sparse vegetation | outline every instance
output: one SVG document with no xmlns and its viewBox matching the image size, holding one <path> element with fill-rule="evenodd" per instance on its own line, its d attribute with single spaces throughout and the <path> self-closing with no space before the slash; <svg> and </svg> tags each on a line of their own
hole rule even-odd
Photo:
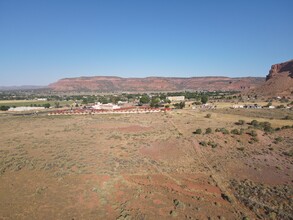
<svg viewBox="0 0 293 220">
<path fill-rule="evenodd" d="M 275 138 L 275 141 L 274 141 L 276 144 L 282 141 L 283 141 L 283 137 L 279 137 Z"/>
<path fill-rule="evenodd" d="M 242 129 L 237 130 L 239 129 L 232 129 L 230 133 L 233 134 L 240 135 L 244 132 L 243 131 Z"/>
<path fill-rule="evenodd" d="M 292 207 L 289 202 L 288 204 L 289 199 L 292 194 L 292 188 L 288 186 L 284 185 L 274 186 L 274 187 L 264 184 L 256 183 L 246 179 L 247 180 L 241 181 L 232 180 L 230 183 L 231 187 L 234 189 L 234 193 L 237 199 L 243 203 L 247 208 L 251 210 L 258 215 L 260 219 L 291 219 Z"/>
<path fill-rule="evenodd" d="M 185 106 L 185 102 L 179 102 L 181 103 L 176 103 L 174 104 L 175 108 L 179 109 L 183 109 Z"/>
<path fill-rule="evenodd" d="M 252 120 L 250 124 L 255 128 L 262 130 L 266 132 L 272 132 L 275 130 L 272 127 L 270 122 L 259 122 L 256 120 Z"/>
<path fill-rule="evenodd" d="M 183 110 L 178 110 L 164 113 L 119 115 L 98 115 L 49 117 L 43 114 L 23 117 L 4 113 L 0 119 L 2 128 L 0 156 L 0 175 L 4 177 L 3 181 L 7 180 L 14 181 L 16 176 L 20 182 L 22 177 L 34 180 L 30 171 L 39 171 L 32 174 L 37 175 L 40 170 L 43 177 L 37 176 L 38 182 L 31 191 L 27 190 L 26 181 L 22 181 L 21 191 L 22 195 L 32 191 L 31 195 L 35 202 L 54 191 L 59 192 L 67 199 L 66 193 L 71 194 L 76 187 L 82 188 L 86 193 L 82 194 L 85 203 L 89 200 L 99 198 L 98 208 L 103 209 L 102 203 L 115 201 L 121 204 L 131 198 L 134 192 L 138 195 L 135 201 L 141 202 L 150 199 L 157 202 L 161 201 L 172 206 L 166 215 L 181 218 L 187 217 L 196 218 L 195 210 L 203 215 L 207 212 L 199 206 L 204 203 L 207 209 L 213 208 L 221 210 L 225 203 L 225 213 L 221 214 L 229 219 L 235 217 L 235 213 L 230 211 L 228 202 L 235 198 L 229 192 L 214 200 L 207 187 L 211 186 L 220 191 L 218 179 L 224 177 L 231 178 L 230 173 L 241 171 L 241 177 L 250 179 L 257 177 L 259 183 L 263 183 L 262 178 L 269 182 L 271 178 L 281 177 L 277 181 L 291 181 L 292 177 L 290 172 L 291 160 L 293 153 L 292 146 L 292 128 L 290 122 L 279 118 L 275 120 L 262 117 L 262 109 L 254 117 L 238 115 L 241 110 L 227 111 L 215 109 L 211 111 L 187 108 Z M 136 210 L 125 211 L 128 206 L 132 208 L 130 203 L 122 207 L 123 211 L 115 211 L 114 219 L 121 215 L 121 219 L 133 213 L 137 214 Z M 192 184 L 205 190 L 191 196 L 185 196 L 189 191 Z M 119 191 L 124 191 L 123 198 L 118 196 L 115 190 L 109 193 L 108 189 L 112 190 L 114 185 L 119 187 Z M 193 173 L 197 176 L 197 170 L 202 177 L 186 179 L 186 173 Z M 270 127 L 279 128 L 277 133 L 265 132 Z M 246 191 L 245 198 L 250 198 L 254 191 Z M 153 208 L 152 202 L 146 202 L 144 208 Z M 212 120 L 204 118 L 209 111 L 212 115 Z M 12 189 L 8 187 L 6 196 L 11 195 Z M 238 165 L 235 170 L 230 170 L 234 163 Z M 131 94 L 129 98 L 135 98 L 139 103 L 139 98 Z M 165 172 L 177 181 L 164 176 Z M 208 212 L 210 217 L 221 218 Z M 152 99 L 162 96 L 153 94 Z M 256 211 L 249 211 L 252 217 Z M 123 178 L 127 178 L 127 182 L 132 184 L 126 184 Z M 66 187 L 62 187 L 62 182 L 66 183 Z M 180 181 L 180 188 L 175 184 Z M 138 184 L 142 191 L 137 191 Z M 176 188 L 176 193 L 169 186 Z M 281 216 L 276 209 L 276 216 Z M 0 186 L 7 184 L 1 181 Z M 256 122 L 249 123 L 253 118 Z M 80 173 L 85 180 L 80 179 Z M 282 208 L 288 210 L 285 204 Z M 54 106 L 54 102 L 47 102 Z M 189 108 L 191 103 L 186 102 Z M 50 180 L 55 177 L 57 181 Z M 266 200 L 260 201 L 267 204 Z M 108 95 L 107 100 L 112 99 Z M 18 126 L 12 126 L 14 122 Z M 98 179 L 92 179 L 93 175 Z M 239 120 L 243 117 L 245 121 Z M 16 184 L 13 189 L 17 189 Z"/>
<path fill-rule="evenodd" d="M 206 144 L 208 145 L 212 147 L 212 148 L 216 148 L 218 145 L 218 144 L 212 141 L 210 141 Z"/>
<path fill-rule="evenodd" d="M 219 128 L 215 129 L 215 132 L 221 132 L 223 134 L 229 134 L 230 132 L 225 128 Z"/>
</svg>

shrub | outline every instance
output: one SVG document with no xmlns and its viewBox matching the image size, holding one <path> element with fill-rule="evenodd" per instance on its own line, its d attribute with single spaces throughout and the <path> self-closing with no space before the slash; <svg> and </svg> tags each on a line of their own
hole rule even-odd
<svg viewBox="0 0 293 220">
<path fill-rule="evenodd" d="M 211 118 L 211 114 L 209 113 L 204 117 L 207 118 Z"/>
<path fill-rule="evenodd" d="M 247 142 L 251 144 L 252 144 L 259 141 L 260 140 L 256 137 L 251 137 L 250 141 Z"/>
<path fill-rule="evenodd" d="M 255 127 L 258 127 L 259 126 L 259 122 L 256 120 L 252 120 L 250 124 Z"/>
<path fill-rule="evenodd" d="M 214 131 L 217 132 L 221 132 L 223 134 L 229 134 L 229 131 L 227 129 L 223 128 L 218 128 Z"/>
<path fill-rule="evenodd" d="M 276 144 L 277 143 L 283 141 L 283 138 L 282 137 L 278 137 L 276 138 L 275 139 Z"/>
<path fill-rule="evenodd" d="M 205 133 L 208 134 L 212 133 L 212 129 L 211 128 L 207 128 Z"/>
<path fill-rule="evenodd" d="M 202 130 L 200 129 L 196 129 L 196 131 L 192 133 L 195 134 L 201 134 L 202 132 Z"/>
<path fill-rule="evenodd" d="M 229 134 L 229 131 L 226 129 L 224 128 L 220 131 L 224 134 Z"/>
<path fill-rule="evenodd" d="M 233 134 L 240 135 L 240 131 L 237 129 L 233 129 L 233 131 L 232 129 L 230 133 Z"/>
<path fill-rule="evenodd" d="M 269 122 L 261 122 L 259 125 L 261 129 L 262 129 L 266 132 L 272 132 L 275 130 L 271 127 L 271 123 Z"/>
<path fill-rule="evenodd" d="M 288 125 L 284 126 L 283 125 L 281 129 L 287 129 L 292 128 Z"/>
<path fill-rule="evenodd" d="M 248 134 L 252 136 L 252 137 L 256 137 L 257 135 L 256 131 L 255 130 L 251 130 Z"/>
<path fill-rule="evenodd" d="M 280 105 L 275 107 L 278 109 L 281 109 L 286 107 L 284 105 Z"/>
<path fill-rule="evenodd" d="M 212 148 L 216 148 L 218 145 L 218 144 L 214 142 L 210 142 L 209 140 L 208 145 L 212 147 Z"/>
<path fill-rule="evenodd" d="M 272 132 L 275 130 L 271 127 L 271 123 L 269 122 L 258 122 L 257 120 L 253 120 L 252 122 L 251 120 L 251 125 L 255 128 L 263 130 L 266 132 Z"/>
<path fill-rule="evenodd" d="M 287 120 L 293 120 L 293 117 L 286 115 L 288 116 L 286 116 L 282 119 Z"/>
<path fill-rule="evenodd" d="M 239 125 L 244 125 L 245 123 L 245 121 L 244 120 L 240 120 L 234 124 Z"/>
<path fill-rule="evenodd" d="M 192 103 L 194 105 L 201 105 L 201 102 L 197 101 Z"/>
<path fill-rule="evenodd" d="M 287 152 L 283 152 L 284 155 L 292 157 L 293 155 L 293 150 L 291 150 Z"/>
<path fill-rule="evenodd" d="M 207 146 L 206 142 L 204 141 L 202 141 L 198 143 L 202 146 Z"/>
<path fill-rule="evenodd" d="M 183 109 L 185 106 L 185 102 L 182 102 L 174 104 L 175 108 L 178 109 Z"/>
</svg>

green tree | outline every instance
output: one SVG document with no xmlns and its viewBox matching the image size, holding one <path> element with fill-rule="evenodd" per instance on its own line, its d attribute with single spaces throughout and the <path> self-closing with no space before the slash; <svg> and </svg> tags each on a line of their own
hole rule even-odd
<svg viewBox="0 0 293 220">
<path fill-rule="evenodd" d="M 174 104 L 175 108 L 179 109 L 183 109 L 185 106 L 185 102 L 182 102 Z"/>
<path fill-rule="evenodd" d="M 151 99 L 150 107 L 151 105 L 151 107 L 155 107 L 158 108 L 159 106 L 160 99 L 157 97 L 155 97 Z"/>
<path fill-rule="evenodd" d="M 145 104 L 149 103 L 150 101 L 150 99 L 148 95 L 143 95 L 140 99 L 140 103 Z"/>
<path fill-rule="evenodd" d="M 11 107 L 7 106 L 0 106 L 0 110 L 2 111 L 6 111 Z"/>
<path fill-rule="evenodd" d="M 100 103 L 101 102 L 103 104 L 108 104 L 109 102 L 107 98 L 103 96 L 98 99 Z"/>
<path fill-rule="evenodd" d="M 60 103 L 59 102 L 55 102 L 55 104 L 54 102 L 55 108 L 60 108 Z"/>
<path fill-rule="evenodd" d="M 87 98 L 83 98 L 82 103 L 83 104 L 88 104 L 88 102 Z"/>
<path fill-rule="evenodd" d="M 208 102 L 208 96 L 207 95 L 203 95 L 202 97 L 201 95 L 201 101 L 204 105 L 205 104 Z"/>
<path fill-rule="evenodd" d="M 43 104 L 43 107 L 46 108 L 50 108 L 51 104 L 50 106 L 50 103 L 47 103 Z"/>
</svg>

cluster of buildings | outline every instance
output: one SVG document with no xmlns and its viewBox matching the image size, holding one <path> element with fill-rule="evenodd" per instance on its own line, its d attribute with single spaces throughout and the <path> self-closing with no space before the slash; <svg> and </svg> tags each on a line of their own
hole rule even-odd
<svg viewBox="0 0 293 220">
<path fill-rule="evenodd" d="M 122 108 L 118 105 L 116 105 L 111 103 L 105 104 L 103 104 L 99 102 L 94 105 L 89 108 L 91 108 L 97 110 L 112 110 L 119 109 Z"/>
<path fill-rule="evenodd" d="M 245 108 L 246 109 L 260 109 L 263 107 L 257 104 L 248 104 L 246 105 L 233 105 L 232 108 L 233 109 Z"/>
<path fill-rule="evenodd" d="M 111 110 L 110 107 L 110 105 L 105 107 L 109 109 L 105 109 L 99 108 L 101 109 L 91 108 L 78 109 L 64 110 L 59 110 L 51 112 L 47 115 L 86 115 L 105 114 L 131 114 L 150 113 L 154 113 L 170 111 L 172 109 L 168 108 L 158 108 L 142 107 L 138 107 L 118 108 L 112 108 Z"/>
</svg>

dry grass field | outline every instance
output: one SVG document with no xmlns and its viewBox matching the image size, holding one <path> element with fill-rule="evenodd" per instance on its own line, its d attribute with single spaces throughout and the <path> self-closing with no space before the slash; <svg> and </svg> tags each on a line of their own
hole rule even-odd
<svg viewBox="0 0 293 220">
<path fill-rule="evenodd" d="M 45 115 L 19 116 L 0 114 L 0 219 L 182 219 L 293 219 L 293 127 L 293 120 L 282 120 L 286 116 L 293 116 L 293 112 L 288 110 L 243 110 L 220 109 L 211 111 L 191 110 L 180 110 L 164 113 L 120 115 L 49 116 Z M 273 130 L 267 132 L 250 124 L 252 120 L 271 123 Z M 196 129 L 202 129 L 202 134 L 195 134 Z M 211 133 L 206 134 L 206 128 L 211 128 Z M 236 124 L 240 120 L 245 120 L 242 124 Z"/>
</svg>

